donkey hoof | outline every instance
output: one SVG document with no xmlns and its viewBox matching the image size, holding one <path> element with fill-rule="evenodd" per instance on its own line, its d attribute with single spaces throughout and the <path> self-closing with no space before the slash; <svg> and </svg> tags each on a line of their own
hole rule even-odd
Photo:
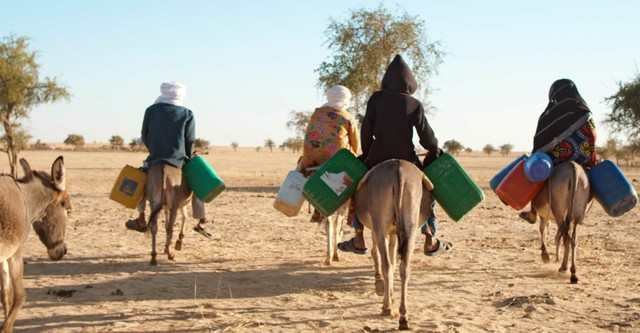
<svg viewBox="0 0 640 333">
<path fill-rule="evenodd" d="M 391 309 L 384 309 L 383 307 L 381 314 L 381 316 L 392 316 L 393 314 Z"/>
<path fill-rule="evenodd" d="M 168 255 L 167 253 L 168 260 L 173 261 L 175 261 L 175 254 L 171 253 L 169 253 Z"/>
<path fill-rule="evenodd" d="M 542 260 L 545 263 L 549 263 L 550 261 L 550 257 L 548 253 L 544 252 L 541 254 Z"/>
<path fill-rule="evenodd" d="M 176 249 L 174 250 L 181 251 L 182 247 L 182 242 L 183 241 L 179 240 L 177 242 L 176 240 L 175 248 Z"/>
<path fill-rule="evenodd" d="M 570 279 L 571 284 L 576 284 L 578 283 L 578 279 L 576 275 L 572 275 Z"/>
<path fill-rule="evenodd" d="M 384 296 L 384 281 L 382 280 L 376 280 L 375 283 L 376 294 L 379 296 Z"/>
<path fill-rule="evenodd" d="M 150 265 L 153 266 L 157 266 L 157 260 L 154 258 L 152 258 L 150 262 Z"/>
<path fill-rule="evenodd" d="M 404 316 L 402 316 L 399 321 L 399 330 L 410 330 L 409 324 L 408 323 L 408 319 Z"/>
</svg>

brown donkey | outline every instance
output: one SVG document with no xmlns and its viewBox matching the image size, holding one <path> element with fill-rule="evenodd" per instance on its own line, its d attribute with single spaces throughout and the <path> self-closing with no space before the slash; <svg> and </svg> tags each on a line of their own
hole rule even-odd
<svg viewBox="0 0 640 333">
<path fill-rule="evenodd" d="M 564 256 L 559 272 L 567 272 L 569 251 L 571 248 L 571 283 L 578 283 L 576 269 L 577 227 L 584 219 L 588 205 L 592 198 L 588 176 L 583 167 L 572 161 L 554 166 L 553 173 L 545 185 L 532 201 L 532 205 L 537 212 L 540 219 L 541 251 L 542 260 L 547 264 L 550 260 L 546 245 L 546 229 L 550 220 L 555 220 L 558 228 L 555 239 L 556 249 L 556 261 L 559 261 L 559 249 L 561 241 L 564 246 Z"/>
<path fill-rule="evenodd" d="M 169 260 L 175 260 L 175 254 L 171 247 L 174 226 L 177 218 L 178 211 L 182 211 L 182 224 L 179 239 L 176 244 L 176 249 L 180 250 L 182 242 L 186 220 L 183 208 L 192 200 L 192 191 L 188 186 L 181 169 L 167 164 L 160 164 L 152 166 L 149 170 L 146 187 L 146 196 L 149 201 L 151 211 L 149 221 L 150 230 L 152 237 L 152 248 L 150 265 L 157 265 L 156 239 L 158 230 L 158 215 L 163 210 L 168 213 L 167 220 L 165 224 L 166 234 L 166 239 L 164 253 L 167 254 Z"/>
<path fill-rule="evenodd" d="M 66 189 L 65 170 L 62 155 L 52 163 L 51 174 L 45 172 L 32 170 L 25 159 L 19 160 L 26 176 L 17 180 L 8 175 L 0 175 L 0 260 L 2 264 L 2 270 L 0 274 L 2 300 L 5 316 L 5 320 L 0 329 L 0 333 L 12 332 L 17 313 L 25 301 L 25 291 L 23 283 L 23 267 L 22 246 L 26 239 L 27 233 L 32 225 L 43 243 L 47 246 L 49 257 L 53 260 L 59 260 L 65 255 L 67 250 L 64 240 L 64 231 L 70 206 L 69 196 Z"/>
<path fill-rule="evenodd" d="M 427 193 L 434 187 L 421 170 L 411 163 L 403 160 L 392 159 L 379 164 L 370 170 L 359 183 L 355 198 L 356 213 L 363 224 L 372 231 L 373 246 L 372 251 L 372 257 L 374 261 L 376 294 L 383 297 L 382 315 L 392 315 L 392 295 L 396 256 L 400 256 L 401 296 L 399 310 L 400 314 L 399 325 L 399 330 L 409 330 L 407 299 L 407 290 L 410 273 L 410 264 L 419 227 L 431 213 L 431 203 L 432 197 Z"/>
</svg>

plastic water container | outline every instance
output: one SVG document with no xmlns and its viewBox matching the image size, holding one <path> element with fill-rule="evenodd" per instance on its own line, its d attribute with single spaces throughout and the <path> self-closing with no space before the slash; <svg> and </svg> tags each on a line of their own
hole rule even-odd
<svg viewBox="0 0 640 333">
<path fill-rule="evenodd" d="M 290 217 L 297 216 L 301 209 L 304 202 L 304 198 L 302 195 L 302 189 L 307 180 L 303 175 L 303 174 L 295 170 L 290 170 L 278 192 L 275 200 L 273 206 L 279 211 Z"/>
<path fill-rule="evenodd" d="M 524 165 L 526 160 L 521 160 L 516 165 L 499 184 L 495 191 L 499 198 L 513 208 L 517 210 L 523 209 L 535 196 L 542 188 L 546 182 L 532 182 L 524 175 Z"/>
<path fill-rule="evenodd" d="M 526 160 L 524 166 L 524 171 L 525 175 L 530 181 L 535 182 L 540 182 L 544 181 L 549 178 L 551 174 L 553 166 L 553 162 L 550 157 L 550 156 L 545 153 L 538 152 L 533 154 L 528 158 Z"/>
<path fill-rule="evenodd" d="M 184 165 L 183 168 L 184 175 L 189 187 L 193 190 L 197 198 L 206 203 L 210 202 L 226 188 L 223 182 L 211 166 L 207 163 L 205 159 L 200 156 L 195 156 Z"/>
<path fill-rule="evenodd" d="M 510 163 L 505 167 L 488 182 L 490 186 L 494 192 L 500 183 L 509 172 L 515 167 L 517 163 L 524 159 L 528 158 L 529 154 L 523 154 L 516 159 Z"/>
<path fill-rule="evenodd" d="M 591 187 L 596 199 L 610 216 L 617 217 L 622 215 L 636 206 L 638 199 L 637 194 L 634 188 L 621 171 L 616 164 L 609 160 L 604 160 L 592 168 L 589 172 L 589 179 Z"/>
<path fill-rule="evenodd" d="M 353 195 L 357 188 L 359 182 L 369 169 L 361 162 L 347 149 L 342 149 L 337 152 L 318 169 L 307 181 L 303 187 L 302 193 L 305 199 L 319 211 L 323 216 L 330 216 Z"/>
<path fill-rule="evenodd" d="M 445 153 L 438 158 L 423 170 L 434 186 L 432 193 L 438 203 L 445 211 L 449 217 L 455 221 L 458 221 L 485 199 L 482 191 L 452 155 Z"/>
<path fill-rule="evenodd" d="M 147 174 L 143 171 L 127 164 L 121 171 L 113 187 L 109 197 L 110 199 L 122 204 L 129 208 L 135 208 L 143 195 L 145 190 L 145 186 L 147 178 Z"/>
</svg>

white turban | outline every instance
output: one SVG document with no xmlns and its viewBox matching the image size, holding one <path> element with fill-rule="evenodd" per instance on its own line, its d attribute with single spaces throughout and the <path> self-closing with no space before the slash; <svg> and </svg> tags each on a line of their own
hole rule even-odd
<svg viewBox="0 0 640 333">
<path fill-rule="evenodd" d="M 181 106 L 184 99 L 186 95 L 186 87 L 179 83 L 173 81 L 169 82 L 163 82 L 160 88 L 161 94 L 156 100 L 154 104 L 164 103 Z"/>
<path fill-rule="evenodd" d="M 326 91 L 327 102 L 322 106 L 327 106 L 332 108 L 336 110 L 346 110 L 350 103 L 352 95 L 349 89 L 341 85 L 337 85 L 332 87 Z"/>
</svg>

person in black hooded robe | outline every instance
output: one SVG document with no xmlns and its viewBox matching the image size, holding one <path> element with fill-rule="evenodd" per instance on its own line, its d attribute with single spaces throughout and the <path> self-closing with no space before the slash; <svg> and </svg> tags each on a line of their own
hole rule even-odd
<svg viewBox="0 0 640 333">
<path fill-rule="evenodd" d="M 567 161 L 574 161 L 586 168 L 593 167 L 597 161 L 595 146 L 596 134 L 595 126 L 590 109 L 578 91 L 574 82 L 568 79 L 559 79 L 552 84 L 549 91 L 549 103 L 539 118 L 536 131 L 534 136 L 532 153 L 541 152 L 548 154 L 551 158 L 554 165 Z M 519 216 L 530 223 L 535 223 L 538 214 L 531 207 L 531 211 L 522 211 Z"/>
<path fill-rule="evenodd" d="M 363 154 L 359 157 L 369 169 L 382 162 L 389 159 L 402 159 L 412 162 L 421 170 L 435 160 L 441 153 L 433 130 L 427 120 L 423 106 L 420 101 L 411 96 L 417 89 L 418 84 L 410 68 L 400 55 L 396 55 L 387 68 L 382 80 L 381 89 L 373 94 L 368 101 L 365 115 L 361 127 L 361 145 Z M 422 233 L 426 235 L 424 250 L 425 255 L 435 255 L 453 248 L 453 244 L 435 239 L 435 217 L 433 213 L 422 227 Z M 338 245 L 341 250 L 362 254 L 366 253 L 366 248 L 363 231 L 363 225 L 356 219 L 352 222 L 356 232 L 355 237 Z M 415 147 L 413 143 L 413 128 L 417 130 L 420 144 L 429 152 L 421 162 L 415 151 Z"/>
</svg>

